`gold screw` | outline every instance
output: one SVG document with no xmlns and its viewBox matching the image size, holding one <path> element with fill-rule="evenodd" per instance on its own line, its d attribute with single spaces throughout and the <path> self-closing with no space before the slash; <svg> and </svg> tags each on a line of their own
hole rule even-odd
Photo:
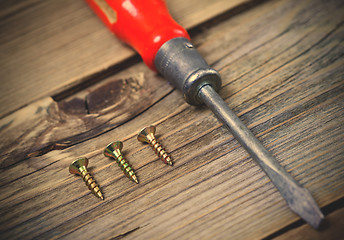
<svg viewBox="0 0 344 240">
<path fill-rule="evenodd" d="M 136 183 L 139 183 L 137 178 L 133 170 L 129 164 L 123 156 L 121 152 L 121 151 L 123 147 L 123 143 L 119 141 L 115 141 L 117 142 L 111 142 L 104 150 L 104 155 L 107 157 L 112 158 L 116 160 L 118 164 L 121 169 L 125 174 L 128 178 Z"/>
<path fill-rule="evenodd" d="M 139 133 L 137 137 L 138 141 L 143 142 L 149 143 L 152 148 L 163 162 L 168 165 L 172 166 L 173 164 L 170 154 L 166 152 L 166 151 L 158 141 L 154 135 L 156 130 L 155 126 L 150 126 L 142 129 Z"/>
<path fill-rule="evenodd" d="M 88 164 L 88 160 L 85 156 L 84 158 L 80 158 L 72 162 L 69 168 L 69 172 L 72 174 L 76 174 L 81 176 L 88 187 L 93 193 L 95 196 L 104 200 L 104 198 L 99 187 L 92 176 L 91 175 L 88 171 L 87 168 Z"/>
</svg>

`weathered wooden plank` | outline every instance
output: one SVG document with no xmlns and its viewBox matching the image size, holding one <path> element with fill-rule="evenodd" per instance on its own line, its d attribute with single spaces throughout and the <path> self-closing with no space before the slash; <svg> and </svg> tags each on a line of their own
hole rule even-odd
<svg viewBox="0 0 344 240">
<path fill-rule="evenodd" d="M 323 239 L 330 240 L 335 240 L 342 239 L 344 235 L 344 231 L 343 227 L 344 223 L 344 209 L 342 208 L 330 214 L 326 218 L 326 223 L 323 228 L 319 232 L 306 225 L 301 226 L 295 229 L 291 230 L 287 232 L 282 235 L 273 239 L 280 240 L 286 239 L 305 240 L 319 240 Z"/>
<path fill-rule="evenodd" d="M 181 98 L 180 93 L 173 91 L 136 116 L 129 118 L 120 125 L 114 125 L 113 130 L 71 146 L 63 150 L 52 151 L 42 156 L 28 159 L 1 170 L 0 230 L 3 237 L 24 239 L 38 237 L 45 238 L 108 238 L 125 235 L 128 239 L 140 238 L 181 239 L 210 238 L 255 239 L 267 236 L 298 219 L 287 207 L 283 200 L 267 178 L 232 137 L 205 108 L 198 109 L 187 105 Z M 225 86 L 221 93 L 228 103 L 294 177 L 310 190 L 321 207 L 344 196 L 343 130 L 343 40 L 344 32 L 342 12 L 344 4 L 339 1 L 317 1 L 305 2 L 281 0 L 267 3 L 248 12 L 224 22 L 198 36 L 195 40 L 206 59 L 221 71 Z M 156 122 L 161 141 L 172 153 L 175 160 L 175 167 L 168 167 L 161 163 L 147 146 L 137 142 L 135 135 L 140 128 Z M 90 157 L 90 169 L 101 186 L 106 199 L 102 202 L 95 198 L 83 184 L 80 178 L 69 175 L 67 168 L 71 160 L 83 155 Z M 124 153 L 136 170 L 141 183 L 137 185 L 130 182 L 111 161 L 103 157 L 102 150 L 110 140 L 124 140 Z M 139 71 L 143 66 L 139 64 L 128 71 Z M 159 82 L 158 77 L 148 81 Z M 126 79 L 119 76 L 113 79 Z M 69 131 L 80 131 L 76 128 Z"/>
<path fill-rule="evenodd" d="M 16 189 L 16 195 L 10 195 L 3 207 L 12 211 L 2 211 L 6 224 L 24 222 L 16 227 L 19 233 L 32 235 L 37 230 L 34 226 L 39 224 L 42 228 L 37 234 L 57 225 L 59 229 L 46 234 L 51 237 L 60 232 L 70 231 L 75 228 L 85 231 L 83 223 L 87 224 L 86 229 L 97 229 L 97 226 L 117 234 L 125 232 L 134 226 L 142 226 L 145 234 L 159 230 L 168 229 L 173 232 L 181 224 L 157 227 L 163 222 L 178 221 L 167 213 L 181 214 L 188 209 L 186 223 L 195 218 L 195 224 L 199 224 L 197 219 L 206 213 L 204 224 L 211 229 L 212 223 L 206 224 L 209 220 L 217 222 L 220 229 L 226 225 L 234 236 L 257 233 L 247 231 L 265 230 L 273 225 L 275 229 L 286 223 L 280 220 L 287 215 L 291 220 L 296 218 L 287 208 L 275 189 L 268 182 L 264 174 L 251 161 L 247 162 L 246 155 L 233 141 L 228 142 L 228 137 L 222 129 L 217 129 L 199 140 L 198 144 L 188 140 L 183 147 L 186 151 L 177 150 L 173 151 L 176 162 L 174 169 L 168 168 L 156 159 L 148 147 L 143 149 L 133 138 L 125 142 L 126 155 L 137 171 L 141 184 L 136 186 L 120 175 L 120 171 L 102 156 L 101 151 L 102 146 L 95 146 L 99 151 L 88 151 L 96 179 L 101 183 L 107 202 L 103 204 L 86 190 L 80 179 L 69 176 L 66 166 L 74 158 L 73 153 L 65 150 L 62 154 L 48 154 L 43 158 L 32 159 L 26 163 L 33 169 L 41 164 L 53 163 L 39 173 L 33 174 L 3 189 L 6 194 Z M 342 191 L 343 187 L 340 181 L 343 168 L 339 149 L 329 147 L 333 141 L 323 141 L 325 150 L 316 151 L 318 147 L 309 137 L 316 127 L 305 130 L 297 137 L 298 145 L 313 147 L 296 149 L 291 142 L 281 141 L 280 145 L 272 145 L 289 169 L 296 161 L 302 165 L 291 172 L 314 193 L 321 195 L 321 205 L 334 201 Z M 326 133 L 333 137 L 337 123 L 332 119 L 332 124 L 319 130 L 316 136 Z M 314 124 L 322 123 L 325 114 L 313 108 L 315 116 L 310 116 L 309 120 L 318 119 Z M 307 173 L 315 173 L 326 176 L 326 179 L 314 184 L 319 179 L 306 177 Z M 175 134 L 162 139 L 170 149 L 172 144 Z M 67 210 L 69 217 L 79 216 L 64 225 L 62 221 Z M 285 129 L 292 131 L 300 129 L 299 122 L 296 126 L 286 124 Z M 181 138 L 185 133 L 190 134 L 194 129 L 182 129 L 178 134 Z M 306 157 L 314 152 L 319 156 L 307 163 Z M 14 216 L 22 211 L 28 211 L 27 215 L 20 218 Z M 213 144 L 204 145 L 208 137 L 215 139 Z M 115 132 L 111 135 L 125 136 L 125 130 Z M 113 222 L 117 227 L 104 225 L 104 220 Z M 74 154 L 85 151 L 85 147 L 73 150 Z M 330 167 L 323 167 L 328 159 L 332 159 Z M 133 216 L 137 216 L 139 222 L 130 223 Z M 312 161 L 324 163 L 312 167 Z M 28 209 L 28 206 L 41 206 L 37 209 Z M 198 236 L 198 229 L 204 229 L 197 227 L 193 235 Z M 30 199 L 38 191 L 40 196 Z M 270 214 L 271 219 L 260 214 Z M 99 216 L 103 216 L 101 220 L 94 222 Z M 196 152 L 191 150 L 196 147 L 200 150 Z M 87 146 L 98 145 L 98 141 Z M 33 181 L 38 186 L 30 186 Z M 246 211 L 253 211 L 247 216 Z M 249 225 L 243 229 L 242 224 Z M 230 218 L 222 221 L 222 217 Z M 289 150 L 281 155 L 285 149 Z M 9 219 L 8 214 L 14 217 Z M 165 129 L 164 125 L 158 127 Z M 266 227 L 261 229 L 261 224 Z"/>
<path fill-rule="evenodd" d="M 0 104 L 0 117 L 42 97 L 50 96 L 87 80 L 89 75 L 103 71 L 118 63 L 122 62 L 135 55 L 132 50 L 118 41 L 103 25 L 92 12 L 83 0 L 73 1 L 68 0 L 52 1 L 43 1 L 32 0 L 28 1 L 0 1 L 0 8 L 0 77 L 1 81 Z M 220 14 L 248 1 L 246 0 L 217 0 L 213 1 L 205 0 L 190 1 L 172 0 L 166 0 L 172 14 L 185 28 L 191 28 Z"/>
</svg>

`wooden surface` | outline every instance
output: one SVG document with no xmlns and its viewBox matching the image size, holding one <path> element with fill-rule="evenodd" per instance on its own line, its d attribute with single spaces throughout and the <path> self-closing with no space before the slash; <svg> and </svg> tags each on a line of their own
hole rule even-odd
<svg viewBox="0 0 344 240">
<path fill-rule="evenodd" d="M 210 65 L 219 71 L 223 79 L 222 97 L 294 178 L 309 190 L 325 213 L 327 221 L 320 231 L 313 230 L 288 209 L 284 201 L 270 181 L 232 136 L 205 107 L 192 107 L 185 103 L 180 93 L 141 63 L 132 51 L 113 37 L 82 1 L 64 1 L 67 8 L 59 1 L 32 1 L 1 1 L 0 74 L 1 83 L 0 156 L 0 236 L 4 239 L 47 239 L 64 238 L 90 239 L 272 239 L 293 239 L 297 236 L 303 239 L 335 239 L 342 234 L 344 183 L 344 102 L 343 19 L 344 3 L 340 1 L 309 1 L 283 0 L 251 2 L 239 1 L 201 1 L 200 7 L 192 1 L 168 1 L 171 12 L 180 23 L 193 30 L 193 41 Z M 157 158 L 149 147 L 135 140 L 138 130 L 149 124 L 156 124 L 159 139 L 171 153 L 175 163 L 173 167 L 166 166 Z M 140 184 L 136 185 L 125 177 L 115 163 L 104 157 L 102 153 L 107 143 L 116 140 L 123 140 L 125 156 L 136 171 Z M 89 169 L 101 187 L 105 197 L 104 201 L 97 199 L 84 185 L 81 178 L 69 174 L 68 167 L 73 160 L 84 155 L 90 159 Z"/>
</svg>

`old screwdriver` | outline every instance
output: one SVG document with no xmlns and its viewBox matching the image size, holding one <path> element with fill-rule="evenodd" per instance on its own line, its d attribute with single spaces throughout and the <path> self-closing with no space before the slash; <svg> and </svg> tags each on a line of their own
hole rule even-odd
<svg viewBox="0 0 344 240">
<path fill-rule="evenodd" d="M 210 67 L 194 47 L 186 30 L 174 21 L 170 15 L 164 1 L 160 0 L 86 0 L 91 7 L 112 32 L 120 39 L 134 48 L 141 56 L 146 65 L 153 70 L 160 72 L 166 79 L 182 92 L 185 99 L 191 105 L 205 104 L 213 111 L 216 116 L 229 130 L 265 172 L 279 191 L 291 209 L 314 228 L 318 228 L 324 217 L 315 201 L 307 189 L 302 187 L 281 167 L 277 161 L 264 147 L 261 143 L 240 120 L 217 93 L 221 87 L 221 79 L 219 73 Z"/>
</svg>

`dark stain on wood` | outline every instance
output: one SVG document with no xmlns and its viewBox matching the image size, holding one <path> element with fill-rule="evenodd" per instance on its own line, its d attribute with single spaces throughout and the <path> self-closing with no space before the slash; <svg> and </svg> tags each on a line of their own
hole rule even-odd
<svg viewBox="0 0 344 240">
<path fill-rule="evenodd" d="M 58 106 L 60 110 L 61 111 L 68 115 L 84 115 L 88 113 L 88 111 L 84 99 L 76 98 L 72 98 L 74 99 L 62 101 L 58 103 Z"/>
<path fill-rule="evenodd" d="M 121 96 L 121 92 L 123 92 L 125 87 L 125 82 L 121 80 L 113 81 L 106 84 L 93 91 L 89 94 L 87 95 L 86 100 L 86 101 L 88 108 L 89 113 L 97 113 L 101 110 L 116 104 L 123 96 Z"/>
</svg>

